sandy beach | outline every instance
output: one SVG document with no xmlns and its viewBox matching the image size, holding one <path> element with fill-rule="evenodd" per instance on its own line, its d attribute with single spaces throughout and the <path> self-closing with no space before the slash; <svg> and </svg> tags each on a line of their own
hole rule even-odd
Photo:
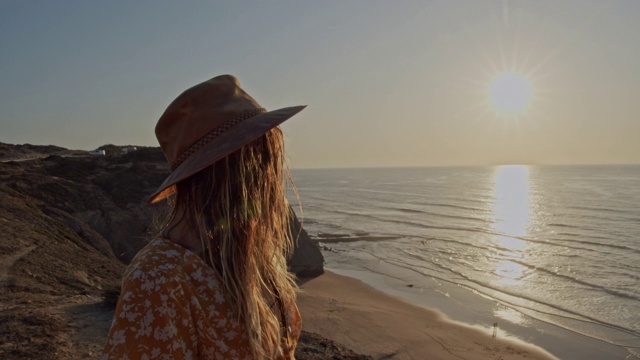
<svg viewBox="0 0 640 360">
<path fill-rule="evenodd" d="M 324 275 L 301 284 L 298 297 L 298 304 L 302 314 L 305 330 L 320 334 L 359 353 L 369 355 L 377 359 L 557 359 L 544 350 L 535 346 L 499 337 L 493 338 L 492 333 L 451 321 L 443 314 L 437 311 L 413 305 L 393 296 L 387 295 L 355 279 L 335 274 L 327 271 Z"/>
</svg>

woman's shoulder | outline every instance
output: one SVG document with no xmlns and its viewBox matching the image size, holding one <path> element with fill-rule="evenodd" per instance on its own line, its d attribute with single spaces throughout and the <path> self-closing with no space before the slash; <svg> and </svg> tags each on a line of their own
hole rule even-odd
<svg viewBox="0 0 640 360">
<path fill-rule="evenodd" d="M 132 288 L 143 291 L 161 291 L 165 289 L 186 288 L 201 289 L 203 285 L 210 291 L 217 291 L 221 287 L 218 277 L 212 269 L 194 253 L 168 239 L 162 238 L 156 238 L 149 243 L 137 254 L 129 265 L 123 277 L 123 287 Z"/>
<path fill-rule="evenodd" d="M 168 240 L 161 238 L 155 238 L 141 250 L 137 254 L 126 269 L 123 279 L 123 285 L 130 284 L 137 284 L 143 286 L 156 286 L 161 284 L 180 283 L 187 282 L 189 277 L 188 270 L 188 264 L 193 263 L 195 254 L 189 253 L 182 247 Z"/>
<path fill-rule="evenodd" d="M 141 271 L 167 271 L 174 269 L 179 270 L 180 266 L 184 261 L 186 255 L 186 251 L 182 250 L 180 246 L 162 238 L 155 238 L 139 251 L 128 266 L 125 275 Z"/>
</svg>

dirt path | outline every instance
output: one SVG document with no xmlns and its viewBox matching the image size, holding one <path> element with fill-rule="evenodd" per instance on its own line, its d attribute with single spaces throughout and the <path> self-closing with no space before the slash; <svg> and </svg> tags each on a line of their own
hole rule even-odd
<svg viewBox="0 0 640 360">
<path fill-rule="evenodd" d="M 37 247 L 35 245 L 26 248 L 20 251 L 4 257 L 0 259 L 0 287 L 5 287 L 11 284 L 14 278 L 9 274 L 11 269 L 16 262 L 22 258 L 27 255 Z"/>
<path fill-rule="evenodd" d="M 93 359 L 99 356 L 103 348 L 113 317 L 113 312 L 105 308 L 102 302 L 102 299 L 96 296 L 79 295 L 68 299 L 64 304 L 45 309 L 48 313 L 58 315 L 63 318 L 70 327 L 71 331 L 65 335 L 67 346 L 60 350 L 65 353 L 65 358 L 72 359 Z"/>
<path fill-rule="evenodd" d="M 103 347 L 113 316 L 113 311 L 105 308 L 101 297 L 97 295 L 82 295 L 44 296 L 40 294 L 25 293 L 11 304 L 2 304 L 11 306 L 3 307 L 1 317 L 9 322 L 0 325 L 0 354 L 0 358 L 19 359 L 53 358 L 58 359 L 94 359 L 98 357 Z M 20 260 L 35 250 L 38 246 L 30 246 L 0 258 L 0 289 L 11 287 L 16 282 L 13 266 Z"/>
</svg>

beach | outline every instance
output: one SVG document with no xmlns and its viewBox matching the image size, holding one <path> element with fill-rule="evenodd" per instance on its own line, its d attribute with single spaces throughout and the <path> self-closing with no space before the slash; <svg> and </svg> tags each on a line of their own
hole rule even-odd
<svg viewBox="0 0 640 360">
<path fill-rule="evenodd" d="M 328 271 L 323 275 L 303 283 L 298 293 L 298 305 L 302 314 L 304 330 L 320 334 L 359 353 L 369 355 L 376 359 L 541 359 L 557 359 L 542 349 L 516 340 L 503 337 L 499 331 L 494 339 L 492 330 L 473 327 L 452 321 L 440 311 L 414 305 L 376 290 L 356 279 L 343 276 Z"/>
</svg>

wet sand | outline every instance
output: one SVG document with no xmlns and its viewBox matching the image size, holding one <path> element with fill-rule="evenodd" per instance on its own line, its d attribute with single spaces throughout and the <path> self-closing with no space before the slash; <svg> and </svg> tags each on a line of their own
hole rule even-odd
<svg viewBox="0 0 640 360">
<path fill-rule="evenodd" d="M 498 337 L 494 338 L 491 330 L 484 330 L 452 321 L 440 312 L 411 304 L 400 299 L 381 292 L 355 279 L 327 272 L 324 275 L 301 284 L 298 296 L 298 304 L 302 314 L 305 330 L 320 334 L 358 353 L 370 355 L 375 359 L 505 359 L 557 359 L 541 348 L 515 340 Z"/>
</svg>

